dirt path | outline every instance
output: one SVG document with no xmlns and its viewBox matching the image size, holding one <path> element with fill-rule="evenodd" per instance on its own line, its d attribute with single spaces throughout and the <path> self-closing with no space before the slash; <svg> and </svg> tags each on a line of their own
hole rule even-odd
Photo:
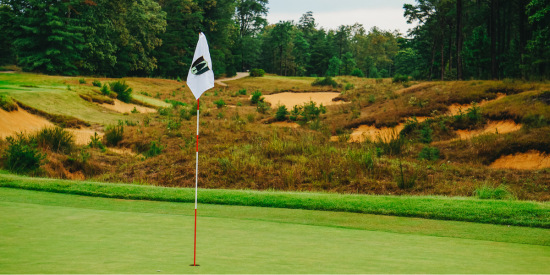
<svg viewBox="0 0 550 275">
<path fill-rule="evenodd" d="M 266 101 L 272 104 L 272 107 L 276 107 L 279 103 L 286 106 L 289 109 L 296 105 L 301 105 L 308 102 L 312 101 L 318 104 L 322 104 L 325 106 L 343 104 L 345 103 L 342 101 L 333 101 L 331 100 L 341 95 L 338 93 L 330 93 L 326 92 L 312 93 L 292 93 L 287 92 L 264 96 L 265 100 Z"/>
<path fill-rule="evenodd" d="M 532 150 L 526 153 L 518 153 L 514 155 L 504 156 L 500 158 L 490 165 L 490 168 L 497 169 L 507 169 L 530 170 L 535 170 L 547 168 L 550 168 L 550 156 L 541 152 Z"/>
<path fill-rule="evenodd" d="M 225 82 L 240 79 L 249 76 L 249 73 L 245 72 L 238 72 L 236 76 L 229 78 L 227 78 L 215 80 L 215 83 L 221 86 L 228 86 Z"/>
<path fill-rule="evenodd" d="M 156 109 L 150 108 L 145 107 L 134 104 L 131 104 L 125 103 L 119 100 L 115 99 L 114 101 L 114 105 L 106 104 L 107 103 L 101 104 L 97 104 L 105 108 L 121 113 L 131 113 L 136 107 L 136 110 L 140 113 L 156 113 L 157 111 Z"/>
</svg>

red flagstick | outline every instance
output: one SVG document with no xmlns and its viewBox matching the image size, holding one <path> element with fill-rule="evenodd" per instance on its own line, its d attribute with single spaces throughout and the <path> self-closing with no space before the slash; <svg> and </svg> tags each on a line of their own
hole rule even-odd
<svg viewBox="0 0 550 275">
<path fill-rule="evenodd" d="M 198 171 L 199 151 L 199 117 L 200 113 L 199 108 L 199 99 L 197 99 L 197 134 L 196 155 L 196 180 L 195 201 L 195 220 L 194 241 L 194 262 L 193 266 L 196 266 L 196 244 L 197 224 L 197 208 L 198 188 Z"/>
</svg>

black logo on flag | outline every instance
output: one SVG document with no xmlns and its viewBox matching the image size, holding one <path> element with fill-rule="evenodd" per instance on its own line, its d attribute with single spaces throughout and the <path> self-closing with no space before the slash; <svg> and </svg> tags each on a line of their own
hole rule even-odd
<svg viewBox="0 0 550 275">
<path fill-rule="evenodd" d="M 207 62 L 202 55 L 201 57 L 196 60 L 192 65 L 192 67 L 191 72 L 195 75 L 201 75 L 210 70 L 210 69 Z"/>
</svg>

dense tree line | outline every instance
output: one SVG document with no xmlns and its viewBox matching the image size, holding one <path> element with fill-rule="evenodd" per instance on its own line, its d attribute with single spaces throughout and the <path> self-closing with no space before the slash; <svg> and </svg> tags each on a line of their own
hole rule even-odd
<svg viewBox="0 0 550 275">
<path fill-rule="evenodd" d="M 260 68 L 273 74 L 302 76 L 353 75 L 375 78 L 408 75 L 418 79 L 466 79 L 541 78 L 550 76 L 550 0 L 417 0 L 415 4 L 404 4 L 404 15 L 410 23 L 418 23 L 406 36 L 395 31 L 384 30 L 374 27 L 367 31 L 361 24 L 339 26 L 335 29 L 327 30 L 317 25 L 312 12 L 307 12 L 297 21 L 288 21 L 267 25 L 268 0 L 30 0 L 0 0 L 0 64 L 19 64 L 24 70 L 67 75 L 85 74 L 117 77 L 128 76 L 183 77 L 187 74 L 199 30 L 204 31 L 209 40 L 216 75 L 233 75 L 238 71 Z"/>
</svg>

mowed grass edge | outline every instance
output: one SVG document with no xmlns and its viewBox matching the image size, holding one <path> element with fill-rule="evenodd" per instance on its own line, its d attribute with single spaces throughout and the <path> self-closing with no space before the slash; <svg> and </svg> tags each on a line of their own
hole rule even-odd
<svg viewBox="0 0 550 275">
<path fill-rule="evenodd" d="M 314 210 L 359 213 L 458 221 L 545 228 L 550 228 L 550 204 L 528 201 L 498 200 L 481 200 L 469 198 L 463 198 L 400 196 L 355 195 L 322 193 L 256 191 L 238 190 L 199 189 L 199 203 L 208 204 L 248 206 Z M 0 187 L 15 188 L 31 190 L 110 198 L 175 202 L 194 202 L 194 188 L 173 188 L 150 186 L 50 179 L 36 178 L 0 173 Z"/>
</svg>

